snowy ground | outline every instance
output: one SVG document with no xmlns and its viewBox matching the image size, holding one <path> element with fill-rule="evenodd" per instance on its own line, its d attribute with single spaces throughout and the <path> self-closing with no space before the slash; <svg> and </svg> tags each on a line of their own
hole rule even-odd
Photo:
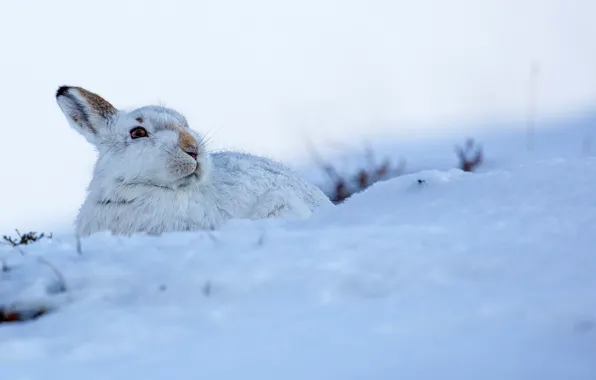
<svg viewBox="0 0 596 380">
<path fill-rule="evenodd" d="M 444 126 L 446 131 L 438 135 L 426 135 L 400 139 L 382 135 L 374 138 L 355 139 L 349 143 L 334 144 L 334 141 L 325 141 L 319 146 L 312 144 L 316 149 L 324 148 L 320 155 L 325 162 L 332 165 L 339 175 L 345 179 L 354 182 L 357 173 L 362 169 L 372 171 L 387 158 L 395 169 L 403 158 L 405 173 L 414 173 L 424 170 L 447 170 L 460 166 L 454 148 L 463 146 L 467 138 L 473 138 L 484 154 L 484 161 L 475 171 L 486 172 L 498 169 L 511 169 L 522 163 L 555 158 L 572 159 L 596 156 L 596 112 L 573 113 L 539 122 L 530 140 L 525 129 L 525 122 L 513 120 L 505 122 L 489 122 L 473 124 L 449 125 Z M 309 179 L 327 190 L 333 187 L 333 182 L 316 161 L 315 156 L 311 155 L 304 159 L 299 167 Z"/>
<path fill-rule="evenodd" d="M 323 210 L 310 220 L 233 222 L 220 231 L 174 234 L 159 237 L 117 238 L 99 234 L 83 241 L 83 254 L 77 256 L 73 239 L 68 233 L 25 247 L 26 257 L 2 245 L 0 252 L 13 270 L 0 274 L 0 303 L 47 304 L 57 309 L 33 323 L 0 325 L 0 377 L 7 379 L 198 379 L 596 379 L 596 243 L 596 158 L 543 158 L 475 174 L 452 170 L 423 171 L 377 184 L 338 207 Z M 35 259 L 42 256 L 63 272 L 69 291 L 56 294 L 56 276 Z"/>
</svg>

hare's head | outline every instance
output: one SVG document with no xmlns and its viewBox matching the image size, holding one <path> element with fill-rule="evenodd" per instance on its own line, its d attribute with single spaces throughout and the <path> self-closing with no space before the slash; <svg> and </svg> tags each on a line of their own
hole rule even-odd
<svg viewBox="0 0 596 380">
<path fill-rule="evenodd" d="M 103 98 L 80 87 L 61 86 L 56 93 L 57 101 L 69 124 L 97 148 L 99 155 L 95 174 L 105 180 L 125 185 L 143 185 L 170 188 L 178 188 L 204 179 L 209 166 L 209 161 L 200 136 L 189 128 L 186 118 L 175 110 L 159 106 L 145 106 L 129 112 L 118 110 Z"/>
</svg>

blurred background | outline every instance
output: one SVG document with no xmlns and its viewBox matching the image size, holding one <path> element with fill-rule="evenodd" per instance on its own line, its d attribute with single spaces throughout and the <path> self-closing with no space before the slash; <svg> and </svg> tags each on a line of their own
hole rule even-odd
<svg viewBox="0 0 596 380">
<path fill-rule="evenodd" d="M 134 108 L 148 104 L 164 104 L 184 112 L 193 128 L 211 137 L 211 149 L 237 149 L 272 157 L 306 171 L 313 162 L 308 140 L 323 158 L 362 146 L 364 141 L 385 143 L 384 152 L 395 152 L 395 161 L 411 146 L 449 135 L 456 140 L 493 128 L 526 128 L 530 116 L 538 129 L 569 118 L 592 113 L 596 108 L 596 1 L 590 0 L 361 0 L 312 0 L 286 1 L 264 0 L 170 1 L 110 0 L 86 2 L 72 0 L 32 1 L 4 0 L 0 8 L 0 103 L 1 117 L 0 160 L 2 171 L 0 197 L 0 229 L 33 229 L 61 223 L 69 227 L 84 197 L 95 157 L 94 149 L 69 128 L 53 97 L 60 84 L 82 86 L 103 96 L 119 108 Z M 452 155 L 452 145 L 445 146 Z"/>
</svg>

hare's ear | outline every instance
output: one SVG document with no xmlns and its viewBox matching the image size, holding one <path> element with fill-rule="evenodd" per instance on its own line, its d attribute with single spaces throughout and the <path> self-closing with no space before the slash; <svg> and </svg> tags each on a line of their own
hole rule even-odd
<svg viewBox="0 0 596 380">
<path fill-rule="evenodd" d="M 100 96 L 79 87 L 61 86 L 56 93 L 56 99 L 60 108 L 65 115 L 70 125 L 85 137 L 91 144 L 96 144 L 98 135 L 108 126 L 114 117 L 118 114 L 118 110 Z"/>
</svg>

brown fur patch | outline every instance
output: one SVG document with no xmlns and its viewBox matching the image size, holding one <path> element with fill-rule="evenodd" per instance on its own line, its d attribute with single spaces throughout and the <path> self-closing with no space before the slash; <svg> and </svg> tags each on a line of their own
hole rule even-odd
<svg viewBox="0 0 596 380">
<path fill-rule="evenodd" d="M 197 153 L 198 145 L 196 139 L 189 133 L 183 130 L 180 130 L 179 139 L 179 144 L 180 148 L 186 152 Z"/>
<path fill-rule="evenodd" d="M 75 87 L 90 106 L 96 113 L 103 117 L 106 117 L 117 114 L 117 109 L 113 106 L 107 101 L 98 95 L 95 94 L 80 87 Z"/>
</svg>

